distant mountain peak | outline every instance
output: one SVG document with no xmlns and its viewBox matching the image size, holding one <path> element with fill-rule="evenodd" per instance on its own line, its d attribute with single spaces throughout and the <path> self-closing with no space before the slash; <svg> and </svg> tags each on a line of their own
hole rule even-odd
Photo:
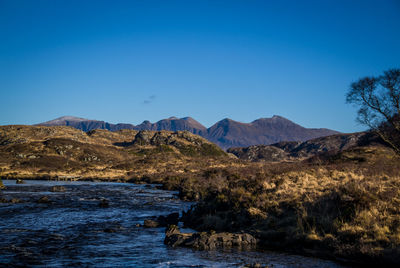
<svg viewBox="0 0 400 268">
<path fill-rule="evenodd" d="M 227 123 L 232 122 L 237 122 L 229 118 L 225 118 L 221 120 L 218 122 L 223 122 Z"/>
<path fill-rule="evenodd" d="M 269 117 L 261 118 L 257 119 L 252 122 L 253 124 L 253 122 L 262 121 L 290 121 L 290 122 L 292 121 L 282 116 L 276 115 L 271 116 L 273 117 L 267 118 Z"/>
<path fill-rule="evenodd" d="M 279 115 L 273 115 L 272 118 L 276 118 L 287 119 Z"/>
<path fill-rule="evenodd" d="M 48 121 L 40 124 L 40 125 L 53 124 L 63 124 L 67 121 L 75 122 L 92 121 L 94 120 L 91 120 L 83 118 L 72 116 L 63 116 L 58 118 L 57 118 L 53 120 Z"/>
<path fill-rule="evenodd" d="M 180 119 L 174 116 L 172 116 L 167 119 L 168 120 L 178 120 Z"/>
<path fill-rule="evenodd" d="M 63 116 L 55 119 L 53 120 L 62 120 L 77 121 L 86 121 L 91 119 L 87 119 L 73 116 Z"/>
<path fill-rule="evenodd" d="M 190 120 L 195 120 L 191 117 L 187 116 L 187 117 L 180 118 L 183 120 L 189 121 Z"/>
</svg>

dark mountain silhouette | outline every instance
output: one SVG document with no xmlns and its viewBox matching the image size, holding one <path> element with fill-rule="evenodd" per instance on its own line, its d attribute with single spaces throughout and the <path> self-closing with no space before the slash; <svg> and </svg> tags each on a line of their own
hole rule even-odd
<svg viewBox="0 0 400 268">
<path fill-rule="evenodd" d="M 95 129 L 106 129 L 112 131 L 124 129 L 145 130 L 161 131 L 159 130 L 178 131 L 185 130 L 201 136 L 215 143 L 225 149 L 232 147 L 243 147 L 262 144 L 267 145 L 283 141 L 304 141 L 320 137 L 327 136 L 339 133 L 339 132 L 327 129 L 319 129 L 305 128 L 283 117 L 274 115 L 272 118 L 264 118 L 258 119 L 250 123 L 242 123 L 227 118 L 218 122 L 208 129 L 191 117 L 178 118 L 172 117 L 153 123 L 146 121 L 136 126 L 131 124 L 113 124 L 102 121 L 85 119 L 76 117 L 68 116 L 58 118 L 54 120 L 38 124 L 44 126 L 70 126 L 85 131 L 89 131 Z"/>
</svg>

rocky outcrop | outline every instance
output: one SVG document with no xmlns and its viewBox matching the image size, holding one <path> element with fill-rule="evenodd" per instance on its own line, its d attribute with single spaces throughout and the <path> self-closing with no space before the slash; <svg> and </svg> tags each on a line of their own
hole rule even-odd
<svg viewBox="0 0 400 268">
<path fill-rule="evenodd" d="M 270 145 L 259 145 L 247 147 L 231 148 L 226 152 L 231 153 L 241 159 L 251 161 L 265 161 L 270 162 L 289 161 L 308 158 L 325 153 L 337 153 L 356 146 L 368 145 L 374 143 L 379 143 L 379 140 L 376 135 L 366 132 L 359 132 L 361 133 L 341 134 L 318 138 L 303 142 L 281 142 Z"/>
<path fill-rule="evenodd" d="M 256 161 L 263 160 L 272 162 L 286 160 L 288 157 L 288 153 L 281 149 L 273 146 L 263 145 L 256 145 L 254 146 L 228 149 L 228 153 L 230 153 L 236 156 L 241 159 L 251 161 Z"/>
<path fill-rule="evenodd" d="M 244 249 L 248 250 L 256 247 L 257 241 L 252 235 L 245 233 L 240 234 L 232 233 L 219 233 L 211 232 L 189 233 L 182 233 L 176 225 L 172 225 L 166 230 L 166 234 L 164 242 L 167 245 L 174 247 L 188 247 L 201 250 L 213 250 L 219 248 L 235 248 Z"/>
<path fill-rule="evenodd" d="M 218 156 L 225 155 L 225 153 L 221 148 L 199 136 L 193 134 L 188 131 L 178 131 L 174 132 L 166 131 L 154 131 L 142 130 L 137 133 L 132 143 L 133 145 L 140 146 L 158 146 L 160 150 L 165 151 L 171 151 L 173 146 L 184 155 L 192 156 L 196 155 L 209 156 Z"/>
</svg>

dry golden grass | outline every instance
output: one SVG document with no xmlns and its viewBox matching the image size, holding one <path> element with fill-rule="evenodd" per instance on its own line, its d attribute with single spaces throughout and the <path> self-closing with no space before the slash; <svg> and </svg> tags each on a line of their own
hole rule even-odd
<svg viewBox="0 0 400 268">
<path fill-rule="evenodd" d="M 237 231 L 246 230 L 256 235 L 264 246 L 275 248 L 290 248 L 298 251 L 311 250 L 330 256 L 337 256 L 370 262 L 400 263 L 400 158 L 389 149 L 382 147 L 366 147 L 354 149 L 325 159 L 302 162 L 271 164 L 250 163 L 245 167 L 232 167 L 205 174 L 203 179 L 192 179 L 191 184 L 196 184 L 202 200 L 186 217 L 186 225 L 201 230 Z M 208 188 L 212 180 L 218 181 L 219 187 Z M 179 181 L 179 189 L 185 189 L 185 179 Z M 200 188 L 201 181 L 208 183 Z M 191 196 L 196 196 L 188 191 Z"/>
</svg>

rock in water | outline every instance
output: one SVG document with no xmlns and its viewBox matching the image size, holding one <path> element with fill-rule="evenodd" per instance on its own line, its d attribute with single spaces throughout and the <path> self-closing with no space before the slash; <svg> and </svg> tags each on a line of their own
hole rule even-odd
<svg viewBox="0 0 400 268">
<path fill-rule="evenodd" d="M 164 242 L 167 246 L 168 245 L 175 247 L 179 246 L 186 247 L 190 247 L 195 249 L 204 250 L 212 250 L 218 248 L 231 248 L 233 247 L 241 249 L 251 249 L 256 247 L 257 241 L 252 235 L 245 233 L 240 234 L 232 233 L 208 233 L 204 232 L 198 233 L 181 233 L 178 227 L 174 225 L 172 225 L 166 230 L 166 234 Z"/>
<path fill-rule="evenodd" d="M 153 228 L 160 227 L 160 225 L 157 221 L 148 219 L 146 220 L 144 220 L 144 222 L 143 226 L 146 228 Z"/>
<path fill-rule="evenodd" d="M 108 208 L 109 207 L 109 203 L 108 200 L 104 199 L 102 199 L 99 204 L 99 207 L 104 208 Z"/>
<path fill-rule="evenodd" d="M 179 213 L 172 213 L 165 216 L 162 215 L 157 217 L 158 218 L 148 219 L 144 220 L 144 222 L 143 226 L 147 228 L 166 227 L 170 226 L 171 225 L 177 225 L 179 221 Z"/>
<path fill-rule="evenodd" d="M 51 203 L 50 199 L 46 196 L 42 196 L 42 197 L 38 199 L 37 203 L 42 203 L 46 204 Z"/>
<path fill-rule="evenodd" d="M 66 190 L 67 189 L 63 186 L 53 186 L 51 189 L 52 192 L 65 192 Z"/>
<path fill-rule="evenodd" d="M 16 184 L 25 184 L 25 181 L 21 179 L 17 179 L 16 182 Z"/>
</svg>

